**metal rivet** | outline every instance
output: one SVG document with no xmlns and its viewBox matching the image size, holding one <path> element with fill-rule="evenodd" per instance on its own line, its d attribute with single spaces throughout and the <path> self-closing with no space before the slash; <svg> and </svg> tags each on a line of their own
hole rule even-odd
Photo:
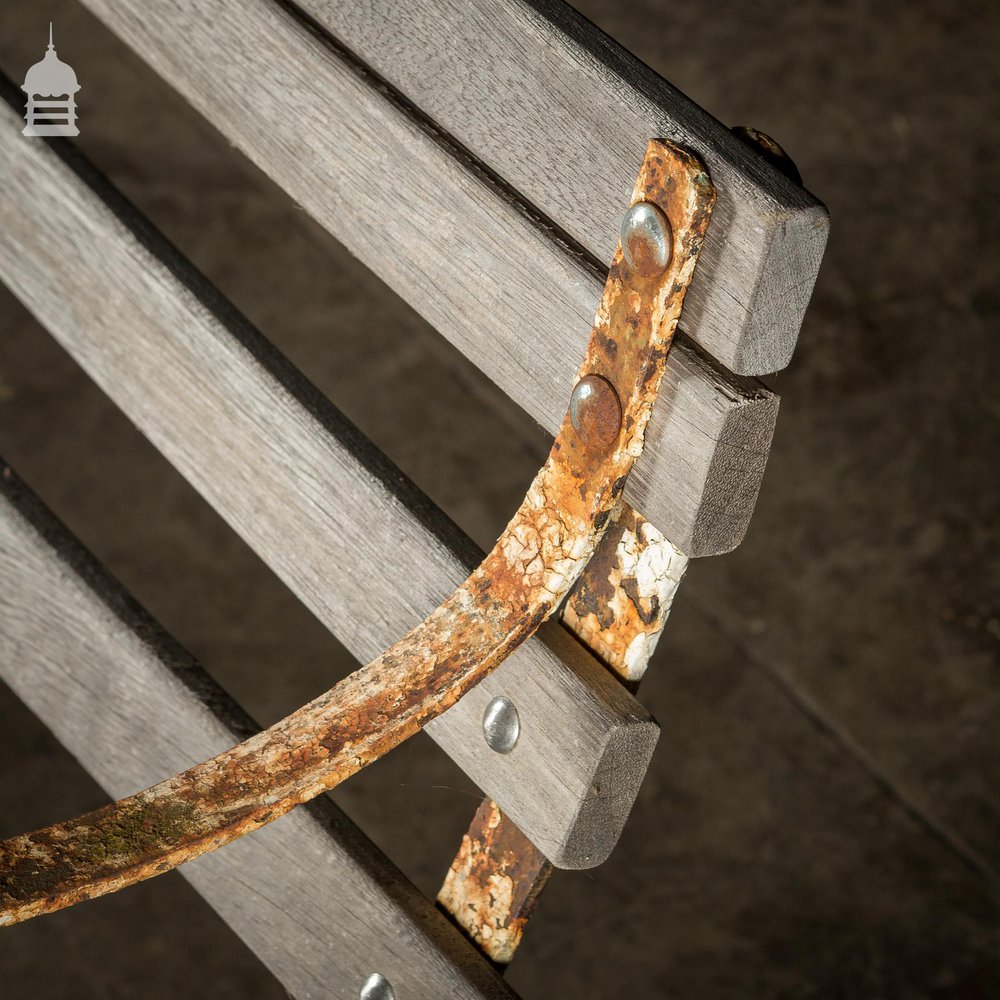
<svg viewBox="0 0 1000 1000">
<path fill-rule="evenodd" d="M 385 977 L 378 973 L 372 973 L 366 980 L 361 989 L 358 1000 L 395 1000 L 395 994 L 391 985 Z"/>
<path fill-rule="evenodd" d="M 794 162 L 784 149 L 769 135 L 759 130 L 746 126 L 735 126 L 731 130 L 739 139 L 763 155 L 765 159 L 796 184 L 802 185 L 802 177 Z"/>
<path fill-rule="evenodd" d="M 506 754 L 513 750 L 518 741 L 520 729 L 518 713 L 513 703 L 507 697 L 499 696 L 492 699 L 487 706 L 483 718 L 483 730 L 488 745 L 497 753 Z"/>
<path fill-rule="evenodd" d="M 672 230 L 668 219 L 660 209 L 650 203 L 640 202 L 631 207 L 626 214 L 622 224 L 620 238 L 624 258 L 631 269 L 640 275 L 654 276 L 663 272 L 669 264 L 672 256 Z"/>
<path fill-rule="evenodd" d="M 570 416 L 573 427 L 586 443 L 593 446 L 608 446 L 617 439 L 621 426 L 622 412 L 618 396 L 610 382 L 598 375 L 586 375 L 575 385 L 570 402 Z"/>
</svg>

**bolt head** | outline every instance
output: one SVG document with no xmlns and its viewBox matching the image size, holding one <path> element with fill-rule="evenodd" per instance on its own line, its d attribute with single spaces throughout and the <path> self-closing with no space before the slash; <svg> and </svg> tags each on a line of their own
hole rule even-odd
<svg viewBox="0 0 1000 1000">
<path fill-rule="evenodd" d="M 769 135 L 759 130 L 746 126 L 735 126 L 731 130 L 739 139 L 761 154 L 773 166 L 798 185 L 802 185 L 802 177 L 794 162 L 784 149 Z"/>
<path fill-rule="evenodd" d="M 622 412 L 617 393 L 609 381 L 598 375 L 587 375 L 579 380 L 572 393 L 570 403 L 570 416 L 572 425 L 585 443 L 593 447 L 609 447 L 617 438 L 621 428 Z"/>
<path fill-rule="evenodd" d="M 385 977 L 378 973 L 372 973 L 365 981 L 359 995 L 359 1000 L 395 1000 L 395 994 L 391 985 Z"/>
<path fill-rule="evenodd" d="M 509 754 L 517 744 L 520 730 L 519 717 L 515 706 L 507 697 L 499 696 L 492 699 L 487 706 L 483 718 L 483 729 L 487 744 L 496 752 L 502 754 Z"/>
<path fill-rule="evenodd" d="M 665 214 L 655 205 L 645 202 L 639 202 L 631 207 L 623 220 L 620 236 L 623 256 L 630 269 L 639 275 L 651 277 L 661 274 L 669 265 L 672 255 L 672 228 Z"/>
</svg>

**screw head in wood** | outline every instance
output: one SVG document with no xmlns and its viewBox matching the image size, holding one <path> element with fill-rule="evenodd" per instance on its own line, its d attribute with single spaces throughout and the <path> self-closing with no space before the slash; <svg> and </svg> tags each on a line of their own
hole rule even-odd
<svg viewBox="0 0 1000 1000">
<path fill-rule="evenodd" d="M 520 730 L 519 717 L 515 705 L 505 696 L 499 696 L 492 699 L 487 706 L 483 718 L 483 729 L 487 744 L 497 753 L 509 754 L 517 744 Z"/>
<path fill-rule="evenodd" d="M 359 1000 L 395 1000 L 395 994 L 389 981 L 379 973 L 372 973 L 365 981 L 359 995 Z"/>
<path fill-rule="evenodd" d="M 621 228 L 620 239 L 624 258 L 629 267 L 638 274 L 648 277 L 653 277 L 663 272 L 669 264 L 672 256 L 672 228 L 665 214 L 655 205 L 645 202 L 639 202 L 631 207 L 625 216 Z"/>
<path fill-rule="evenodd" d="M 572 425 L 586 444 L 595 447 L 607 447 L 617 439 L 621 426 L 622 412 L 617 393 L 609 381 L 600 376 L 591 374 L 580 379 L 574 388 L 570 402 L 570 416 Z"/>
</svg>

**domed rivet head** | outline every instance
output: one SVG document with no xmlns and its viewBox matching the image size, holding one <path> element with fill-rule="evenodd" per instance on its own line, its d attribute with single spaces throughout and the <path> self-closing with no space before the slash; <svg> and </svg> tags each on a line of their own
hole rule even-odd
<svg viewBox="0 0 1000 1000">
<path fill-rule="evenodd" d="M 731 130 L 739 139 L 757 151 L 773 166 L 798 185 L 802 185 L 802 177 L 794 162 L 784 149 L 769 135 L 759 130 L 746 126 L 735 126 Z"/>
<path fill-rule="evenodd" d="M 500 754 L 508 754 L 515 748 L 519 737 L 520 727 L 518 712 L 513 703 L 507 697 L 499 696 L 492 699 L 487 706 L 483 718 L 483 730 L 487 743 L 491 749 Z"/>
<path fill-rule="evenodd" d="M 660 274 L 668 267 L 672 256 L 672 228 L 665 214 L 656 206 L 646 202 L 639 202 L 631 207 L 626 214 L 621 227 L 620 239 L 624 258 L 630 269 L 640 275 L 650 277 Z"/>
<path fill-rule="evenodd" d="M 379 973 L 372 973 L 365 981 L 359 995 L 359 1000 L 395 1000 L 395 994 L 389 981 Z"/>
<path fill-rule="evenodd" d="M 607 447 L 617 439 L 621 426 L 622 412 L 618 396 L 611 384 L 601 376 L 587 375 L 579 380 L 572 393 L 570 403 L 570 416 L 573 427 L 587 445 L 598 447 Z"/>
</svg>

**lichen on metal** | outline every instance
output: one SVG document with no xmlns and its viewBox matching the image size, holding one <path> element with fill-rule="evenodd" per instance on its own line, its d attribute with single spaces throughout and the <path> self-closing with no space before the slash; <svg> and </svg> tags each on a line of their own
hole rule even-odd
<svg viewBox="0 0 1000 1000">
<path fill-rule="evenodd" d="M 632 465 L 639 454 L 671 340 L 714 204 L 714 189 L 700 162 L 680 149 L 654 139 L 649 145 L 631 201 L 655 204 L 672 224 L 671 266 L 655 276 L 632 273 L 617 252 L 577 380 L 596 375 L 612 386 L 621 406 L 620 428 L 613 437 L 587 440 L 574 429 L 568 411 L 548 457 L 510 523 L 483 562 L 445 602 L 385 653 L 270 729 L 151 788 L 77 818 L 0 843 L 0 924 L 9 924 L 110 892 L 170 869 L 260 827 L 342 781 L 379 758 L 450 707 L 550 617 L 586 565 L 610 521 Z"/>
</svg>

